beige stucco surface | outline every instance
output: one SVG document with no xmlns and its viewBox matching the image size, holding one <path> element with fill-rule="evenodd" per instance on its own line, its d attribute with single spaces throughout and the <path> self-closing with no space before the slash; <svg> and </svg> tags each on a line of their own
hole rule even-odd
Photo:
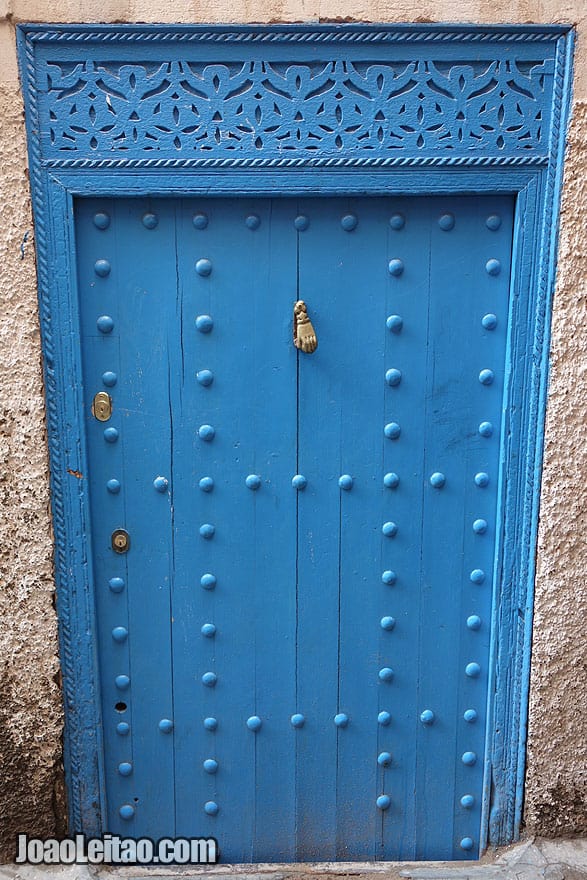
<svg viewBox="0 0 587 880">
<path fill-rule="evenodd" d="M 20 21 L 97 22 L 277 22 L 347 20 L 388 22 L 434 21 L 575 23 L 578 33 L 573 113 L 564 184 L 559 266 L 553 318 L 552 358 L 538 556 L 525 819 L 529 830 L 547 835 L 587 831 L 587 662 L 585 644 L 587 546 L 583 524 L 587 511 L 587 445 L 584 440 L 587 391 L 587 292 L 585 288 L 587 261 L 587 3 L 583 0 L 379 0 L 211 0 L 199 2 L 156 0 L 0 0 L 0 450 L 3 456 L 0 477 L 0 758 L 0 857 L 11 858 L 15 830 L 47 836 L 63 822 L 60 760 L 61 712 L 51 566 L 51 540 L 40 344 L 36 303 L 33 240 L 22 111 L 14 43 L 14 25 Z"/>
</svg>

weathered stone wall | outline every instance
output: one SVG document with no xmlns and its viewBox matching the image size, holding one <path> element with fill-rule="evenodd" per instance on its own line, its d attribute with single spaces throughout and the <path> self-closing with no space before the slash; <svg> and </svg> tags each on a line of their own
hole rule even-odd
<svg viewBox="0 0 587 880">
<path fill-rule="evenodd" d="M 413 0 L 248 0 L 236 4 L 228 0 L 177 0 L 173 5 L 161 0 L 0 0 L 0 401 L 0 448 L 3 466 L 0 476 L 0 731 L 0 858 L 12 858 L 16 830 L 48 836 L 64 827 L 63 779 L 60 762 L 62 718 L 51 563 L 51 532 L 40 347 L 35 284 L 33 227 L 30 209 L 24 129 L 15 53 L 14 26 L 19 21 L 103 22 L 199 22 L 436 21 L 574 23 L 578 32 L 574 102 L 565 178 L 557 287 L 554 305 L 551 372 L 539 542 L 525 818 L 529 831 L 548 835 L 587 831 L 587 665 L 583 631 L 587 602 L 583 571 L 587 570 L 587 544 L 581 524 L 587 508 L 587 445 L 584 441 L 584 408 L 587 395 L 587 334 L 585 277 L 587 266 L 587 74 L 586 64 L 587 6 L 583 0 Z"/>
</svg>

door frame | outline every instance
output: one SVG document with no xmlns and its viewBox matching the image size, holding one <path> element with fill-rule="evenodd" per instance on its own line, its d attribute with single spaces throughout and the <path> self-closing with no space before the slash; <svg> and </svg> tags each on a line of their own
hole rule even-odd
<svg viewBox="0 0 587 880">
<path fill-rule="evenodd" d="M 79 327 L 73 209 L 76 197 L 297 196 L 512 194 L 516 202 L 498 506 L 482 823 L 480 849 L 518 839 L 522 812 L 532 626 L 533 591 L 548 372 L 551 304 L 554 286 L 559 208 L 565 138 L 571 91 L 573 29 L 565 26 L 370 25 L 224 26 L 19 25 L 18 46 L 26 116 L 34 214 L 55 544 L 55 569 L 65 710 L 64 756 L 71 832 L 100 835 L 105 800 L 88 499 L 84 483 L 87 464 Z M 276 141 L 259 144 L 260 138 L 231 155 L 217 139 L 208 152 L 188 155 L 171 142 L 148 154 L 140 138 L 120 144 L 104 134 L 97 150 L 82 138 L 65 151 L 61 140 L 50 137 L 52 122 L 46 63 L 63 63 L 62 96 L 79 65 L 90 64 L 105 56 L 144 66 L 145 59 L 200 58 L 221 65 L 245 57 L 289 58 L 288 45 L 295 43 L 296 63 L 310 65 L 325 57 L 343 66 L 348 58 L 392 66 L 393 53 L 415 58 L 423 71 L 431 58 L 457 68 L 479 63 L 479 57 L 506 70 L 512 59 L 544 65 L 550 88 L 528 79 L 535 91 L 529 96 L 542 118 L 542 132 L 534 126 L 524 145 L 500 118 L 493 144 L 457 141 L 456 115 L 447 128 L 457 147 L 448 150 L 442 141 L 409 135 L 395 152 L 382 145 L 331 142 L 311 154 L 295 146 L 286 154 Z M 522 100 L 513 78 L 502 80 L 506 113 Z M 465 123 L 480 110 L 472 91 L 464 110 Z M 380 107 L 389 107 L 395 124 L 393 100 L 380 98 Z"/>
</svg>

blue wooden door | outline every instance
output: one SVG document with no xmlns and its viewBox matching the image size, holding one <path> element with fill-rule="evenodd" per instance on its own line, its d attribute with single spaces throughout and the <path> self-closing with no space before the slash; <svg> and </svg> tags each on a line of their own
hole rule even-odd
<svg viewBox="0 0 587 880">
<path fill-rule="evenodd" d="M 507 373 L 508 306 L 514 200 L 488 197 L 141 200 L 80 200 L 75 204 L 86 425 L 92 559 L 102 700 L 106 830 L 133 836 L 215 836 L 224 861 L 472 858 L 478 854 L 484 784 L 490 637 L 499 521 L 501 432 Z M 315 354 L 303 354 L 292 343 L 293 303 L 304 298 L 319 341 Z M 91 403 L 98 391 L 106 395 L 106 411 Z M 126 549 L 112 535 L 120 528 L 128 534 Z"/>
</svg>

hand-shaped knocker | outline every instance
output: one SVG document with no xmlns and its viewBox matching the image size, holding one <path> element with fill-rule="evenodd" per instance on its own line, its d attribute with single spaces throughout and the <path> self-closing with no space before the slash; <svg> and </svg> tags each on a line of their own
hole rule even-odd
<svg viewBox="0 0 587 880">
<path fill-rule="evenodd" d="M 300 300 L 294 304 L 293 327 L 293 337 L 294 345 L 305 353 L 313 353 L 316 349 L 318 344 L 315 331 L 307 313 L 307 308 L 305 302 Z"/>
</svg>

